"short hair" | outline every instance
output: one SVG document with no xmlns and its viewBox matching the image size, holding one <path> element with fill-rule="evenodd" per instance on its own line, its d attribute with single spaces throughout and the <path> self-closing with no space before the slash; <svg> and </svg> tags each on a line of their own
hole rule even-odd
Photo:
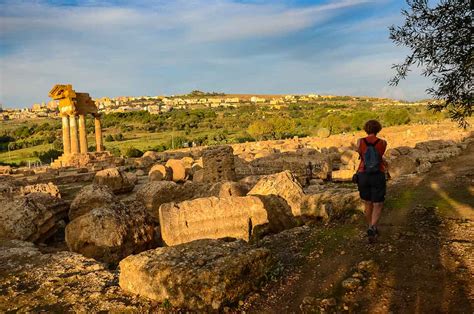
<svg viewBox="0 0 474 314">
<path fill-rule="evenodd" d="M 370 120 L 366 122 L 364 126 L 364 129 L 367 134 L 375 134 L 375 135 L 381 131 L 382 127 L 382 125 L 376 120 Z"/>
</svg>

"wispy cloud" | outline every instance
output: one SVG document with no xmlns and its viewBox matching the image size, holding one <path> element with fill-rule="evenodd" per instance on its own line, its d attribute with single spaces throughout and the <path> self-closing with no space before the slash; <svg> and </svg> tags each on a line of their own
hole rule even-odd
<svg viewBox="0 0 474 314">
<path fill-rule="evenodd" d="M 381 1 L 357 0 L 333 0 L 311 5 L 294 5 L 284 0 L 277 1 L 239 2 L 233 0 L 119 1 L 83 1 L 73 6 L 41 1 L 0 1 L 0 102 L 9 105 L 29 105 L 33 102 L 45 100 L 47 92 L 54 83 L 70 82 L 80 90 L 89 91 L 95 97 L 107 95 L 175 93 L 188 91 L 194 88 L 240 92 L 329 92 L 350 93 L 358 90 L 366 94 L 383 94 L 382 87 L 374 88 L 373 82 L 385 82 L 391 61 L 396 59 L 396 50 L 386 39 L 374 34 L 375 28 L 395 19 L 397 12 L 389 11 L 380 16 L 367 16 L 366 11 L 382 8 Z M 356 76 L 359 81 L 350 81 L 340 76 Z M 410 95 L 423 95 L 423 90 L 415 90 Z M 360 86 L 360 81 L 369 82 L 369 86 Z"/>
</svg>

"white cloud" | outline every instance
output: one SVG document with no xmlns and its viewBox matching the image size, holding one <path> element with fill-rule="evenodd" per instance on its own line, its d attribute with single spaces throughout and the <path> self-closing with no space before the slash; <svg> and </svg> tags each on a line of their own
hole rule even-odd
<svg viewBox="0 0 474 314">
<path fill-rule="evenodd" d="M 279 92 L 313 91 L 319 87 L 351 92 L 356 83 L 339 77 L 357 76 L 359 80 L 385 78 L 386 64 L 382 50 L 391 50 L 383 44 L 375 43 L 369 47 L 362 47 L 353 41 L 338 44 L 337 50 L 325 51 L 313 47 L 311 42 L 281 45 L 271 40 L 316 26 L 322 26 L 337 15 L 369 2 L 368 0 L 335 0 L 322 4 L 303 7 L 291 7 L 280 1 L 261 3 L 237 3 L 230 0 L 193 0 L 159 1 L 144 0 L 131 6 L 108 6 L 90 1 L 81 7 L 53 6 L 40 2 L 8 2 L 0 5 L 0 41 L 5 49 L 0 52 L 0 101 L 7 105 L 29 105 L 34 102 L 47 100 L 46 94 L 54 83 L 72 83 L 77 90 L 90 92 L 92 97 L 183 92 L 193 88 L 228 91 Z M 361 52 L 354 55 L 351 51 L 358 50 L 373 55 L 373 49 L 377 49 L 380 60 L 368 69 L 372 57 L 358 57 Z M 352 24 L 348 22 L 347 27 L 360 27 L 355 31 L 362 31 L 370 26 Z M 256 41 L 265 41 L 271 48 L 254 46 Z M 381 88 L 372 93 L 382 93 Z M 310 46 L 301 48 L 302 43 Z M 300 59 L 300 53 L 307 55 Z"/>
</svg>

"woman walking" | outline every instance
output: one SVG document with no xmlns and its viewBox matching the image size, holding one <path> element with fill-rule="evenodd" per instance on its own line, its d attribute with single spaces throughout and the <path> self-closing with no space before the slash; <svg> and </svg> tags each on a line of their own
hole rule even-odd
<svg viewBox="0 0 474 314">
<path fill-rule="evenodd" d="M 381 215 L 384 203 L 386 191 L 386 181 L 385 172 L 386 166 L 383 158 L 387 145 L 386 141 L 377 137 L 382 128 L 381 124 L 375 120 L 370 120 L 365 123 L 364 128 L 367 136 L 358 140 L 357 145 L 361 161 L 357 173 L 357 183 L 360 196 L 364 203 L 365 209 L 365 215 L 368 225 L 367 235 L 371 243 L 378 234 L 377 226 Z"/>
</svg>

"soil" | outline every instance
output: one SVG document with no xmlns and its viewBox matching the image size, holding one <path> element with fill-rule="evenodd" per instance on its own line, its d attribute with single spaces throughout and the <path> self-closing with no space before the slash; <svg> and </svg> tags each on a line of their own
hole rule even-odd
<svg viewBox="0 0 474 314">
<path fill-rule="evenodd" d="M 263 313 L 363 312 L 380 313 L 392 312 L 399 313 L 437 313 L 442 312 L 473 313 L 474 305 L 474 142 L 461 155 L 436 165 L 426 174 L 406 177 L 389 183 L 388 196 L 379 229 L 380 234 L 375 243 L 370 244 L 367 239 L 364 218 L 361 213 L 354 213 L 342 221 L 319 223 L 290 230 L 264 240 L 260 245 L 271 248 L 280 262 L 269 283 L 240 302 L 238 310 Z"/>
</svg>

